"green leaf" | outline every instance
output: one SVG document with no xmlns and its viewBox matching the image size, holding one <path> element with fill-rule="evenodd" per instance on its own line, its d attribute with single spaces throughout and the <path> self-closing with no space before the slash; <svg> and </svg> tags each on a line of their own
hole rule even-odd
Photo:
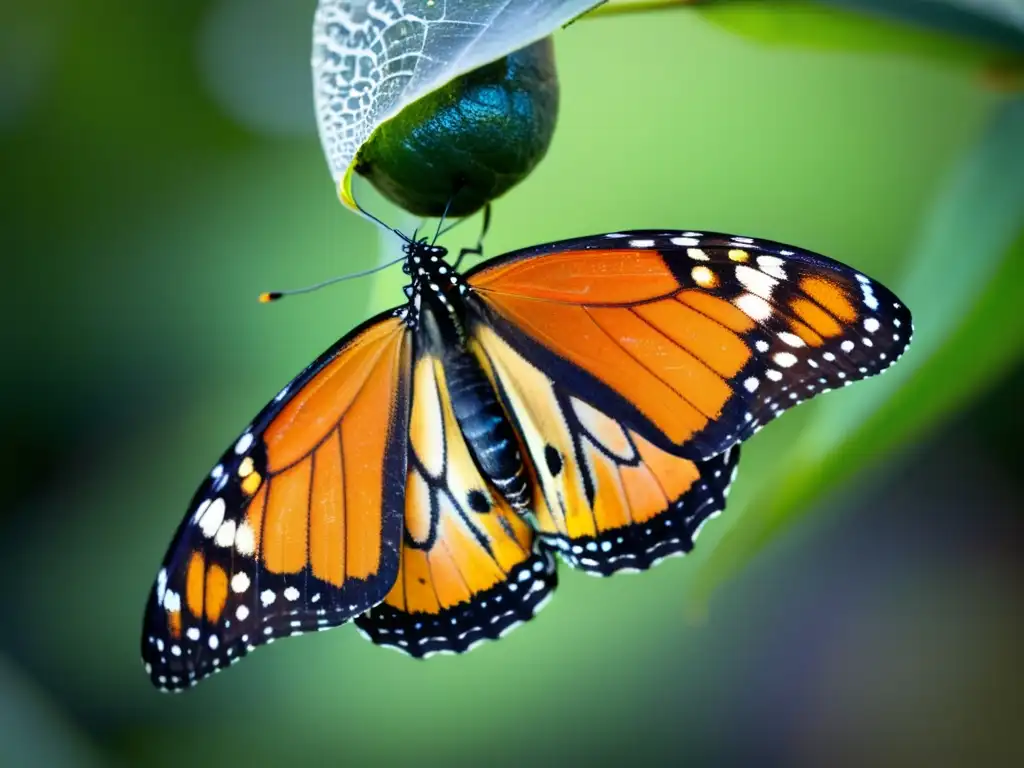
<svg viewBox="0 0 1024 768">
<path fill-rule="evenodd" d="M 1014 0 L 939 0 L 939 2 L 953 7 L 957 7 L 1000 22 L 1024 32 L 1024 5 Z"/>
<path fill-rule="evenodd" d="M 958 35 L 953 32 L 926 28 L 906 22 L 890 20 L 805 0 L 783 0 L 767 3 L 756 0 L 738 0 L 734 2 L 717 2 L 695 6 L 694 11 L 715 25 L 764 44 L 827 51 L 909 56 L 946 65 L 980 68 L 996 63 L 1024 66 L 1024 55 L 1003 46 Z"/>
<path fill-rule="evenodd" d="M 882 377 L 815 402 L 812 420 L 800 438 L 771 460 L 774 470 L 754 479 L 756 487 L 744 497 L 748 502 L 756 498 L 759 505 L 731 505 L 728 531 L 697 577 L 691 597 L 699 611 L 713 588 L 741 567 L 775 533 L 793 521 L 817 496 L 872 463 L 967 399 L 1006 369 L 1024 350 L 1024 325 L 1018 317 L 1024 298 L 1024 98 L 1001 107 L 974 149 L 963 159 L 936 202 L 912 252 L 906 276 L 893 287 L 915 315 L 915 339 L 904 359 Z"/>
<path fill-rule="evenodd" d="M 939 30 L 944 30 L 961 37 L 970 37 L 1021 51 L 1024 41 L 1024 6 L 1013 0 L 821 0 L 828 4 L 888 18 L 902 19 L 913 24 Z M 1015 4 L 1017 8 L 1011 8 L 1011 3 Z"/>
</svg>

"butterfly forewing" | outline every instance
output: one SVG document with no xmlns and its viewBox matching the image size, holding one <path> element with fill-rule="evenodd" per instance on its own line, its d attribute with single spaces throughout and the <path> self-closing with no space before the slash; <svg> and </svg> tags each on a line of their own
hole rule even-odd
<svg viewBox="0 0 1024 768">
<path fill-rule="evenodd" d="M 373 319 L 340 341 L 276 396 L 228 450 L 198 490 L 164 560 L 146 608 L 142 641 L 143 660 L 154 684 L 166 690 L 179 690 L 235 661 L 255 647 L 280 637 L 342 624 L 384 598 L 396 579 L 401 538 L 408 437 L 410 351 L 409 334 L 403 322 L 391 314 Z"/>
<path fill-rule="evenodd" d="M 480 266 L 467 276 L 483 318 L 518 352 L 570 392 L 593 403 L 663 449 L 698 459 L 710 458 L 749 436 L 768 420 L 811 396 L 884 371 L 906 350 L 912 329 L 910 313 L 887 288 L 849 267 L 822 256 L 776 243 L 718 234 L 630 232 L 556 243 L 509 255 Z"/>
</svg>

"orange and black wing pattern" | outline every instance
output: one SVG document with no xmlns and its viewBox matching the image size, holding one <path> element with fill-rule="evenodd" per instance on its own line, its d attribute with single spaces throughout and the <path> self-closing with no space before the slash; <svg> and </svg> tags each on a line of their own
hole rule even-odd
<svg viewBox="0 0 1024 768">
<path fill-rule="evenodd" d="M 547 373 L 533 365 L 484 322 L 474 327 L 472 347 L 501 398 L 531 458 L 533 494 L 531 520 L 544 546 L 558 552 L 566 564 L 603 577 L 617 572 L 646 570 L 665 558 L 689 552 L 703 524 L 723 511 L 730 486 L 735 477 L 740 449 L 737 445 L 707 460 L 695 461 L 668 453 L 579 396 L 569 393 Z"/>
<path fill-rule="evenodd" d="M 782 411 L 813 396 L 884 371 L 898 359 L 911 340 L 911 313 L 886 287 L 850 267 L 814 253 L 770 241 L 710 233 L 642 231 L 597 236 L 539 246 L 484 263 L 465 275 L 481 325 L 491 327 L 512 349 L 550 377 L 566 393 L 583 400 L 663 450 L 700 461 L 713 457 L 746 438 Z"/>
<path fill-rule="evenodd" d="M 142 659 L 153 683 L 163 690 L 181 690 L 233 663 L 255 647 L 281 637 L 340 625 L 383 599 L 396 583 L 402 539 L 410 405 L 411 347 L 409 330 L 401 319 L 390 312 L 370 320 L 337 343 L 280 392 L 227 451 L 198 490 L 164 560 L 144 613 Z"/>
<path fill-rule="evenodd" d="M 414 367 L 409 442 L 408 474 L 405 485 L 405 522 L 398 579 L 382 602 L 354 620 L 356 625 L 374 643 L 395 648 L 416 657 L 467 651 L 484 640 L 498 638 L 531 617 L 542 607 L 557 584 L 553 554 L 539 546 L 532 529 L 481 476 L 456 421 L 440 360 L 426 353 L 418 358 Z"/>
</svg>

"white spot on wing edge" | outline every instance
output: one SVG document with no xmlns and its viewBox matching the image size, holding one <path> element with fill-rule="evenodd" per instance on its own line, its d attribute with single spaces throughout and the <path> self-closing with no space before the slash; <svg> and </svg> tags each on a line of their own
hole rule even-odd
<svg viewBox="0 0 1024 768">
<path fill-rule="evenodd" d="M 774 288 L 778 285 L 778 281 L 763 272 L 745 265 L 741 264 L 735 267 L 735 271 L 736 277 L 743 286 L 749 291 L 765 299 L 770 299 Z"/>
<path fill-rule="evenodd" d="M 243 593 L 250 587 L 250 580 L 248 576 L 245 572 L 239 571 L 232 576 L 231 581 L 232 590 L 237 593 Z"/>
<path fill-rule="evenodd" d="M 251 556 L 255 551 L 255 537 L 253 529 L 247 521 L 243 521 L 237 528 L 235 536 L 235 547 L 239 554 L 246 556 Z"/>
<path fill-rule="evenodd" d="M 701 265 L 697 265 L 692 268 L 691 272 L 691 276 L 695 283 L 703 287 L 708 288 L 714 287 L 717 281 L 717 277 L 707 266 Z"/>
<path fill-rule="evenodd" d="M 226 505 L 223 498 L 218 497 L 210 503 L 202 517 L 198 520 L 198 524 L 203 534 L 208 538 L 212 538 L 218 531 L 224 519 L 224 515 L 226 510 Z"/>
<path fill-rule="evenodd" d="M 236 523 L 232 520 L 226 520 L 219 528 L 214 538 L 214 542 L 217 546 L 224 547 L 230 547 L 234 543 L 236 531 Z"/>
<path fill-rule="evenodd" d="M 757 256 L 757 263 L 759 268 L 765 273 L 777 279 L 782 280 L 787 278 L 786 272 L 783 268 L 785 261 L 779 257 L 767 255 Z"/>
<path fill-rule="evenodd" d="M 796 356 L 788 352 L 778 352 L 773 357 L 775 363 L 784 368 L 792 367 L 798 360 Z"/>
<path fill-rule="evenodd" d="M 156 587 L 157 603 L 162 605 L 168 582 L 168 574 L 166 568 L 161 568 L 157 576 Z"/>
<path fill-rule="evenodd" d="M 254 439 L 252 433 L 247 431 L 239 438 L 234 447 L 234 451 L 238 455 L 245 453 L 252 446 Z"/>
<path fill-rule="evenodd" d="M 206 497 L 198 506 L 193 516 L 193 522 L 199 523 L 198 522 L 211 504 L 212 499 Z M 214 477 L 218 477 L 223 473 L 223 469 L 218 465 L 216 469 L 221 469 L 221 474 L 215 474 Z"/>
<path fill-rule="evenodd" d="M 779 339 L 791 347 L 798 348 L 805 346 L 805 342 L 798 336 L 786 331 L 782 331 L 777 334 Z"/>
<path fill-rule="evenodd" d="M 744 313 L 757 322 L 766 322 L 772 315 L 772 307 L 765 299 L 753 293 L 743 293 L 734 300 L 734 304 Z"/>
</svg>

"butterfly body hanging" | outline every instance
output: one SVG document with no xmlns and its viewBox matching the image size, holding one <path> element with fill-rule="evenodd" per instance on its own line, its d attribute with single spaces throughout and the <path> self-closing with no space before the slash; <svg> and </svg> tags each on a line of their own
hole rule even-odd
<svg viewBox="0 0 1024 768">
<path fill-rule="evenodd" d="M 649 568 L 664 557 L 689 552 L 702 525 L 723 509 L 743 441 L 785 409 L 812 396 L 880 372 L 896 361 L 910 341 L 910 312 L 882 285 L 838 262 L 779 243 L 696 232 L 629 232 L 552 243 L 498 257 L 460 275 L 445 260 L 446 250 L 418 241 L 406 244 L 407 304 L 373 318 L 344 337 L 278 393 L 226 452 L 197 491 L 159 572 L 143 620 L 142 655 L 149 677 L 161 689 L 180 690 L 279 637 L 326 629 L 352 620 L 369 639 L 416 656 L 467 650 L 483 640 L 498 638 L 536 613 L 556 587 L 556 555 L 569 565 L 597 575 Z"/>
</svg>

